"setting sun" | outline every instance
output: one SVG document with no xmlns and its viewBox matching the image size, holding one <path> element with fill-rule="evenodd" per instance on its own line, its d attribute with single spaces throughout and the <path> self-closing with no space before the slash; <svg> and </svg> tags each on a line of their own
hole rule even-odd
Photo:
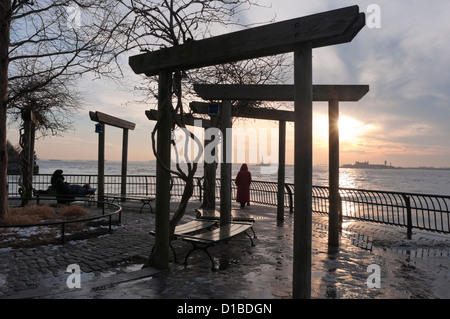
<svg viewBox="0 0 450 319">
<path fill-rule="evenodd" d="M 339 136 L 341 141 L 352 141 L 356 140 L 358 136 L 362 135 L 367 129 L 367 125 L 353 118 L 346 116 L 341 116 L 339 119 Z M 325 114 L 319 113 L 315 114 L 314 123 L 314 136 L 319 140 L 317 141 L 323 140 L 328 145 L 328 135 L 329 127 L 328 116 Z"/>
<path fill-rule="evenodd" d="M 342 116 L 339 120 L 339 134 L 340 140 L 345 141 L 349 141 L 354 140 L 360 135 L 363 133 L 365 124 L 353 118 L 348 117 L 346 116 Z"/>
</svg>

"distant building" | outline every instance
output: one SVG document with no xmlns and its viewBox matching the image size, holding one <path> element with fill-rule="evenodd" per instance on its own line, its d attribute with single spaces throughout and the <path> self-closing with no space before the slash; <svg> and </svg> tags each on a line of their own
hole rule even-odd
<svg viewBox="0 0 450 319">
<path fill-rule="evenodd" d="M 393 164 L 387 165 L 387 161 L 384 162 L 384 164 L 370 164 L 369 161 L 361 162 L 357 161 L 353 164 L 345 164 L 340 167 L 343 168 L 348 168 L 367 169 L 392 169 L 397 168 L 391 165 Z"/>
</svg>

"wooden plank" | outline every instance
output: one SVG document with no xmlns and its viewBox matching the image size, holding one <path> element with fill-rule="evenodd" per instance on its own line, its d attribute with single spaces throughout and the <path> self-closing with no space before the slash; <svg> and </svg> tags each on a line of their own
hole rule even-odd
<svg viewBox="0 0 450 319">
<path fill-rule="evenodd" d="M 222 133 L 222 161 L 220 164 L 220 174 L 221 178 L 220 183 L 220 226 L 227 225 L 231 220 L 231 172 L 232 170 L 231 165 L 232 161 L 231 146 L 232 144 L 231 135 L 228 134 L 232 127 L 231 104 L 231 100 L 225 100 L 222 105 L 223 105 L 220 115 L 220 125 Z"/>
<path fill-rule="evenodd" d="M 294 156 L 294 186 L 295 190 L 294 205 L 294 236 L 293 259 L 293 298 L 309 299 L 311 296 L 311 268 L 312 238 L 312 168 L 313 146 L 313 120 L 312 85 L 312 49 L 311 44 L 306 43 L 298 46 L 294 52 L 294 64 L 295 100 L 294 104 L 295 110 L 295 124 L 294 141 L 295 145 Z"/>
<path fill-rule="evenodd" d="M 220 242 L 231 238 L 236 236 L 250 229 L 254 225 L 247 223 L 228 223 L 228 224 L 221 226 L 210 231 L 206 232 L 196 235 L 185 235 L 181 236 L 184 240 L 189 241 L 201 242 L 208 243 Z"/>
<path fill-rule="evenodd" d="M 279 110 L 263 108 L 258 108 L 243 106 L 238 107 L 240 108 L 232 108 L 232 117 L 238 117 L 258 119 L 267 120 L 293 121 L 293 111 Z M 195 113 L 201 114 L 205 114 L 209 111 L 204 107 L 210 103 L 198 102 L 190 102 L 191 108 Z M 222 104 L 219 104 L 219 108 L 223 108 Z"/>
<path fill-rule="evenodd" d="M 194 89 L 199 96 L 205 100 L 221 100 L 225 99 L 245 101 L 294 101 L 294 85 L 237 85 L 233 84 L 229 85 L 219 85 L 195 84 Z M 329 101 L 335 99 L 342 101 L 358 101 L 368 93 L 369 89 L 369 85 L 313 85 L 313 101 Z"/>
<path fill-rule="evenodd" d="M 193 233 L 209 228 L 217 224 L 216 223 L 215 221 L 201 220 L 193 220 L 191 221 L 181 225 L 176 226 L 174 233 L 176 236 L 187 235 L 191 233 Z M 150 235 L 155 235 L 155 231 L 150 231 Z"/>
<path fill-rule="evenodd" d="M 171 125 L 160 125 L 157 131 L 157 149 L 159 157 L 157 161 L 156 170 L 156 176 L 157 180 L 156 187 L 156 200 L 155 229 L 154 264 L 155 268 L 160 269 L 169 269 L 170 235 L 170 212 L 171 190 L 171 173 L 165 168 L 169 168 L 171 164 Z M 159 75 L 158 106 L 158 122 L 163 124 L 172 123 L 172 98 L 172 74 L 168 71 L 161 71 Z"/>
<path fill-rule="evenodd" d="M 190 113 L 186 113 L 185 115 L 184 113 L 184 124 L 189 126 L 193 126 L 196 124 L 195 121 L 201 121 L 202 128 L 207 128 L 211 127 L 211 121 L 207 119 L 199 118 L 195 117 L 191 114 Z M 146 110 L 145 113 L 148 119 L 154 121 L 156 121 L 158 112 L 157 110 Z M 181 114 L 177 114 L 178 119 L 180 119 Z"/>
<path fill-rule="evenodd" d="M 191 109 L 194 113 L 201 114 L 206 114 L 210 116 L 217 116 L 218 114 L 218 110 L 221 104 L 217 103 L 199 102 L 194 101 L 189 103 L 189 105 Z"/>
<path fill-rule="evenodd" d="M 89 113 L 91 120 L 120 128 L 134 130 L 135 128 L 135 123 L 130 122 L 110 115 L 100 112 L 97 111 L 95 112 L 90 111 Z"/>
<path fill-rule="evenodd" d="M 126 180 L 127 182 L 127 177 L 128 147 L 128 136 L 129 130 L 127 129 L 123 129 L 122 146 L 122 156 L 121 177 L 121 193 L 122 195 L 126 195 L 127 185 Z"/>
<path fill-rule="evenodd" d="M 102 129 L 98 134 L 98 190 L 98 202 L 97 206 L 99 207 L 103 207 L 104 194 L 105 176 L 105 125 L 101 122 Z"/>
<path fill-rule="evenodd" d="M 339 197 L 339 124 L 338 126 L 339 118 L 339 101 L 335 100 L 330 101 L 328 110 L 329 112 L 329 232 L 328 236 L 329 240 L 329 246 L 334 247 L 339 247 L 339 208 L 340 204 Z"/>
<path fill-rule="evenodd" d="M 217 224 L 213 221 L 201 220 L 194 220 L 187 223 L 180 225 L 175 228 L 175 235 L 178 235 L 192 233 L 197 232 L 201 230 L 209 228 Z"/>
<path fill-rule="evenodd" d="M 278 163 L 278 179 L 277 202 L 277 221 L 284 221 L 284 213 L 285 191 L 285 171 L 286 137 L 286 121 L 279 121 L 279 142 L 278 146 L 279 150 Z"/>
<path fill-rule="evenodd" d="M 233 111 L 233 117 L 251 118 L 256 119 L 267 120 L 290 121 L 294 121 L 294 112 L 285 110 L 279 110 L 263 108 L 258 108 L 242 106 Z"/>
<path fill-rule="evenodd" d="M 205 209 L 197 208 L 199 209 L 195 209 L 196 215 L 196 217 L 200 219 L 215 220 L 219 220 L 220 218 L 220 212 L 216 210 L 209 209 Z M 247 213 L 240 210 L 231 210 L 231 220 L 233 221 L 254 222 L 255 222 L 255 217 Z"/>
<path fill-rule="evenodd" d="M 349 27 L 343 35 L 337 36 L 321 39 L 314 41 L 314 48 L 329 46 L 339 44 L 351 42 L 356 35 L 362 30 L 366 23 L 366 18 L 364 13 L 360 13 L 355 23 L 354 23 Z"/>
<path fill-rule="evenodd" d="M 298 43 L 311 42 L 313 48 L 333 44 L 337 44 L 341 41 L 349 42 L 355 35 L 355 31 L 361 28 L 361 17 L 364 13 L 360 14 L 358 5 L 330 11 L 253 28 L 197 41 L 191 41 L 181 45 L 129 57 L 129 65 L 136 74 L 145 74 L 149 76 L 157 75 L 160 70 L 190 69 L 277 54 L 292 52 Z"/>
<path fill-rule="evenodd" d="M 369 85 L 313 85 L 313 101 L 320 102 L 318 101 L 328 102 L 326 101 L 337 100 L 343 102 L 354 102 L 358 101 L 364 97 L 369 91 Z"/>
</svg>

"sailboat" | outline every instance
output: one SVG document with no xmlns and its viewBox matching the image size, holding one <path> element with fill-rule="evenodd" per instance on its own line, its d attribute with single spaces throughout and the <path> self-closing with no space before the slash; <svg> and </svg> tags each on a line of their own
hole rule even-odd
<svg viewBox="0 0 450 319">
<path fill-rule="evenodd" d="M 268 164 L 264 163 L 264 159 L 262 156 L 260 163 L 256 165 L 259 166 L 270 166 L 270 164 Z"/>
</svg>

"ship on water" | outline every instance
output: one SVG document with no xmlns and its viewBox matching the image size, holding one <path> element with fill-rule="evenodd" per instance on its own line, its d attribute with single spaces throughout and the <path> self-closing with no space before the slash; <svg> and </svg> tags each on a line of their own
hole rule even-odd
<svg viewBox="0 0 450 319">
<path fill-rule="evenodd" d="M 262 156 L 260 163 L 255 165 L 258 166 L 269 166 L 272 164 L 266 163 L 265 164 L 264 159 Z"/>
<path fill-rule="evenodd" d="M 392 166 L 392 162 L 388 165 L 387 161 L 384 162 L 384 164 L 370 164 L 369 161 L 361 162 L 357 161 L 353 164 L 345 164 L 340 167 L 342 168 L 346 168 L 365 169 L 395 169 L 398 167 Z"/>
</svg>

